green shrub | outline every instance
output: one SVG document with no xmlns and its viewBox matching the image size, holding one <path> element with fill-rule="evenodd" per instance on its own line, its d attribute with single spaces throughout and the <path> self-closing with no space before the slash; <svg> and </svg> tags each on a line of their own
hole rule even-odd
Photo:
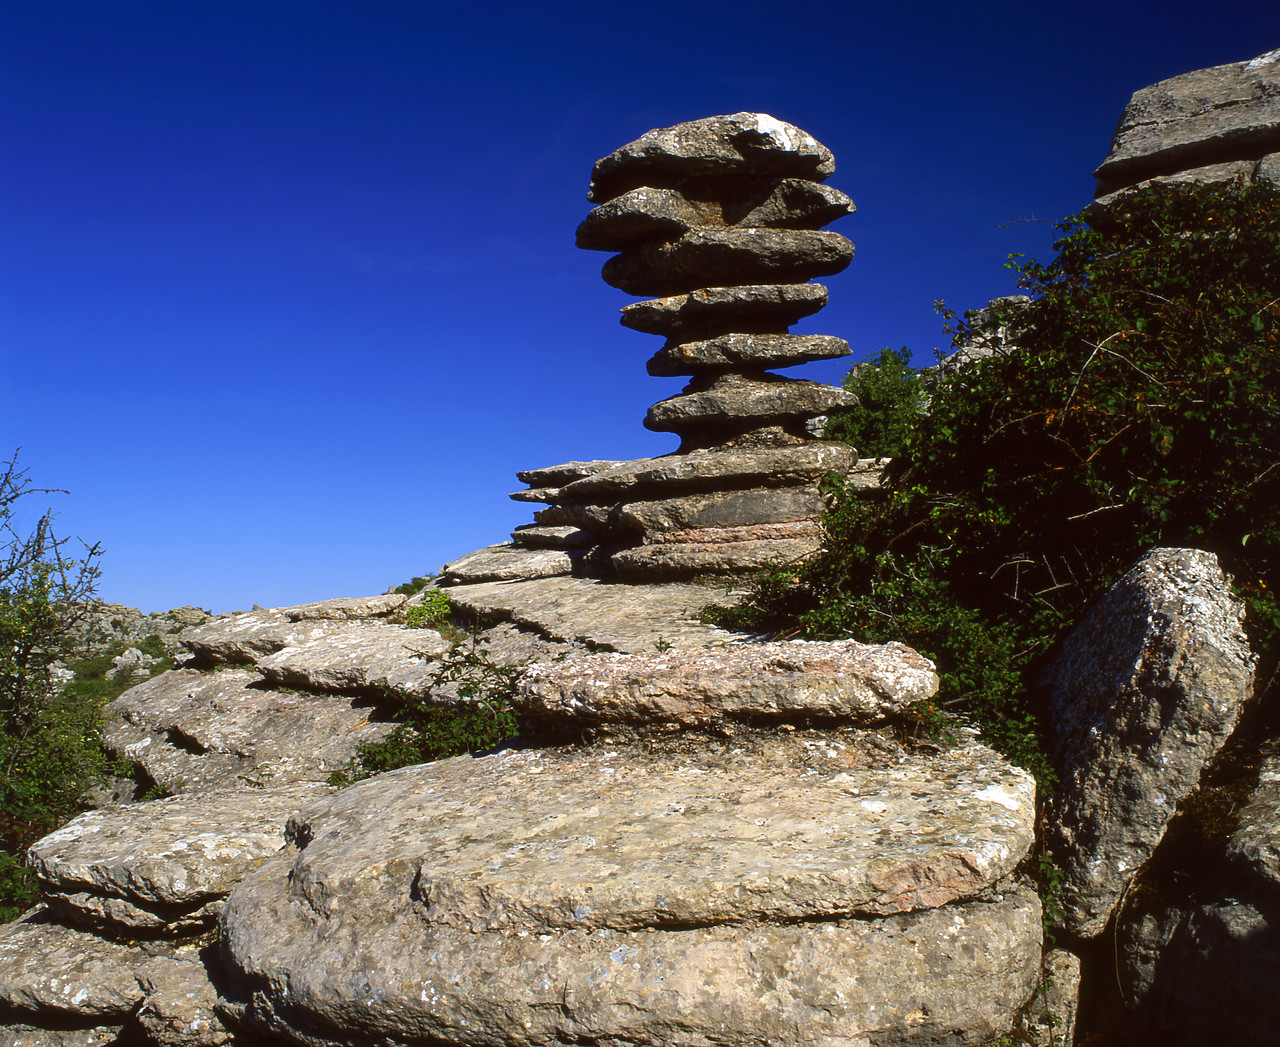
<svg viewBox="0 0 1280 1047">
<path fill-rule="evenodd" d="M 899 350 L 885 348 L 873 359 L 855 366 L 843 379 L 843 387 L 858 397 L 860 408 L 835 413 L 828 419 L 824 435 L 830 439 L 837 439 L 851 444 L 867 457 L 896 457 L 903 453 L 908 439 L 919 423 L 926 402 L 918 370 L 910 366 L 910 354 L 905 347 Z"/>
<path fill-rule="evenodd" d="M 406 624 L 412 628 L 430 628 L 438 625 L 448 619 L 453 609 L 446 594 L 439 590 L 431 590 L 420 604 L 410 607 L 406 613 Z"/>
<path fill-rule="evenodd" d="M 433 576 L 415 576 L 410 581 L 394 587 L 391 592 L 411 597 L 429 586 L 433 580 Z"/>
<path fill-rule="evenodd" d="M 826 519 L 827 552 L 815 561 L 761 578 L 743 606 L 723 614 L 726 621 L 811 635 L 903 640 L 937 661 L 943 682 L 940 702 L 975 719 L 992 743 L 1051 783 L 1029 686 L 1055 642 L 1117 576 L 1151 546 L 1188 545 L 1217 553 L 1249 607 L 1245 628 L 1263 659 L 1259 680 L 1272 678 L 1280 632 L 1276 595 L 1280 551 L 1280 194 L 1268 186 L 1156 187 L 1131 196 L 1106 233 L 1066 219 L 1053 262 L 1011 263 L 1033 300 L 1018 316 L 1017 351 L 989 358 L 941 381 L 931 393 L 930 406 L 890 468 L 881 500 L 842 496 Z"/>
</svg>

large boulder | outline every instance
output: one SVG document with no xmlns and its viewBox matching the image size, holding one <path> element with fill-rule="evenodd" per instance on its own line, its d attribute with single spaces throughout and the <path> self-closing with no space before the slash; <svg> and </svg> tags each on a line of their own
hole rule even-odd
<svg viewBox="0 0 1280 1047">
<path fill-rule="evenodd" d="M 229 899 L 221 919 L 233 1004 L 248 1026 L 307 1043 L 365 1043 L 382 1037 L 458 1044 L 649 1043 L 974 1043 L 1008 1028 L 1013 1010 L 1029 996 L 1039 971 L 1039 907 L 1033 892 L 1001 883 L 1028 852 L 1034 830 L 1034 783 L 971 739 L 936 757 L 909 754 L 876 735 L 785 733 L 740 738 L 730 747 L 640 747 L 509 751 L 389 772 L 303 810 L 290 823 L 292 846 L 248 877 Z"/>
<path fill-rule="evenodd" d="M 1243 608 L 1213 554 L 1192 549 L 1155 549 L 1142 558 L 1094 607 L 1068 638 L 1042 679 L 1053 752 L 1063 778 L 1047 819 L 1049 843 L 1065 876 L 1062 899 L 1065 927 L 1088 938 L 1102 932 L 1123 892 L 1160 841 L 1180 802 L 1197 787 L 1202 771 L 1230 735 L 1253 688 L 1254 660 L 1242 631 Z"/>
</svg>

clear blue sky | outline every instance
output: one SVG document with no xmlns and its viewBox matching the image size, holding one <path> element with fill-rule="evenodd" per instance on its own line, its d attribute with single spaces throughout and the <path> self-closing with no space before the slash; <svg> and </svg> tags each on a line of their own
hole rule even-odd
<svg viewBox="0 0 1280 1047">
<path fill-rule="evenodd" d="M 18 446 L 36 482 L 71 492 L 51 499 L 61 530 L 104 544 L 102 597 L 156 611 L 187 602 L 217 611 L 374 593 L 495 540 L 530 518 L 530 507 L 507 500 L 516 471 L 578 458 L 630 458 L 669 452 L 675 440 L 641 428 L 645 408 L 680 388 L 643 371 L 659 340 L 618 326 L 617 310 L 632 299 L 598 279 L 606 255 L 573 247 L 593 161 L 649 129 L 713 114 L 760 110 L 797 124 L 834 150 L 838 171 L 828 182 L 854 197 L 860 212 L 834 226 L 858 245 L 853 265 L 829 281 L 831 305 L 795 330 L 843 336 L 861 357 L 904 344 L 924 363 L 944 341 L 933 301 L 968 309 L 1013 289 L 1007 254 L 1046 254 L 1053 221 L 1087 204 L 1118 115 L 1133 90 L 1187 70 L 1251 57 L 1280 46 L 1280 4 L 1267 2 L 857 3 L 657 2 L 630 4 L 233 0 L 21 0 L 0 14 L 0 453 Z M 787 373 L 836 382 L 848 365 L 830 362 Z"/>
</svg>

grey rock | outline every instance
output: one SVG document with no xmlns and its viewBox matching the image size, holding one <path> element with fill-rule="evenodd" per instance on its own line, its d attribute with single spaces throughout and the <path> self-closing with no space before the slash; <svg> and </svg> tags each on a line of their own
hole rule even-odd
<svg viewBox="0 0 1280 1047">
<path fill-rule="evenodd" d="M 211 981 L 206 963 L 198 956 L 183 951 L 156 973 L 147 973 L 141 981 L 147 994 L 134 1017 L 143 1042 L 151 1047 L 216 1047 L 231 1040 L 231 1032 L 222 1023 L 216 1011 L 218 993 Z"/>
<path fill-rule="evenodd" d="M 576 235 L 576 246 L 588 250 L 620 251 L 648 240 L 675 240 L 692 227 L 703 224 L 719 224 L 718 219 L 674 189 L 657 189 L 645 186 L 629 191 L 595 208 L 579 226 Z"/>
<path fill-rule="evenodd" d="M 675 338 L 735 332 L 782 332 L 801 319 L 818 311 L 827 303 L 827 290 L 823 285 L 806 283 L 703 288 L 681 295 L 638 302 L 622 308 L 621 324 L 639 331 Z"/>
<path fill-rule="evenodd" d="M 679 580 L 696 580 L 724 576 L 749 577 L 772 566 L 797 563 L 817 553 L 821 547 L 821 538 L 815 535 L 811 537 L 789 538 L 747 539 L 740 541 L 643 545 L 621 550 L 611 555 L 610 564 L 620 578 L 638 583 Z"/>
<path fill-rule="evenodd" d="M 1104 227 L 1108 224 L 1108 213 L 1122 207 L 1126 197 L 1138 190 L 1154 185 L 1177 185 L 1233 182 L 1240 179 L 1247 183 L 1258 181 L 1258 172 L 1262 165 L 1259 161 L 1248 159 L 1199 166 L 1176 172 L 1144 179 L 1116 190 L 1100 192 L 1084 211 L 1093 225 Z"/>
<path fill-rule="evenodd" d="M 211 921 L 225 896 L 246 873 L 283 845 L 285 821 L 298 807 L 330 791 L 319 784 L 291 784 L 280 788 L 175 796 L 147 803 L 87 812 L 32 845 L 27 855 L 52 912 L 72 922 L 116 926 L 116 933 L 161 928 L 189 931 Z"/>
<path fill-rule="evenodd" d="M 213 674 L 184 669 L 170 671 L 127 691 L 109 705 L 103 741 L 116 752 L 138 762 L 154 781 L 170 793 L 249 788 L 269 782 L 320 781 L 348 764 L 361 743 L 379 740 L 390 725 L 369 722 L 368 711 L 349 698 L 322 697 L 264 689 L 256 672 L 228 669 Z"/>
<path fill-rule="evenodd" d="M 387 689 L 425 695 L 433 681 L 433 659 L 447 651 L 450 644 L 436 631 L 380 622 L 352 622 L 343 629 L 258 659 L 256 668 L 268 682 L 278 686 L 351 695 L 378 694 Z"/>
<path fill-rule="evenodd" d="M 13 922 L 0 927 L 0 1006 L 17 1020 L 37 1025 L 53 1024 L 59 1021 L 89 1025 L 122 1022 L 147 995 L 146 978 L 162 975 L 164 967 L 171 963 L 176 949 L 163 943 L 119 944 L 54 922 L 40 906 Z"/>
<path fill-rule="evenodd" d="M 337 598 L 281 609 L 287 620 L 295 622 L 317 620 L 358 621 L 391 616 L 402 611 L 407 601 L 407 597 L 397 593 L 387 593 L 369 597 Z"/>
<path fill-rule="evenodd" d="M 231 664 L 252 664 L 259 658 L 291 646 L 339 631 L 345 626 L 345 619 L 291 619 L 282 608 L 241 613 L 214 620 L 182 633 L 182 644 L 199 659 L 208 662 Z"/>
<path fill-rule="evenodd" d="M 766 200 L 734 220 L 734 224 L 745 226 L 806 229 L 817 229 L 856 211 L 853 201 L 839 190 L 804 179 L 788 178 L 779 181 Z"/>
<path fill-rule="evenodd" d="M 552 503 L 560 494 L 561 489 L 557 487 L 536 487 L 510 493 L 508 497 L 514 501 L 542 503 Z"/>
<path fill-rule="evenodd" d="M 535 487 L 559 487 L 571 482 L 591 475 L 619 464 L 613 460 L 594 460 L 582 462 L 575 461 L 537 469 L 518 471 L 516 475 L 518 480 Z"/>
<path fill-rule="evenodd" d="M 221 921 L 233 997 L 251 1025 L 309 1043 L 367 1041 L 408 1028 L 425 1039 L 480 1044 L 569 1042 L 770 1043 L 976 1041 L 1009 1027 L 1009 1016 L 1030 994 L 1039 966 L 1039 906 L 1030 891 L 985 887 L 1020 860 L 1032 840 L 1034 785 L 1027 776 L 971 741 L 932 761 L 852 733 L 841 737 L 762 738 L 719 754 L 698 747 L 665 754 L 636 749 L 526 750 L 402 769 L 365 782 L 301 813 L 290 826 L 299 848 L 262 865 L 229 899 Z"/>
<path fill-rule="evenodd" d="M 698 228 L 671 242 L 649 242 L 630 249 L 605 262 L 601 277 L 611 286 L 637 296 L 672 296 L 706 287 L 774 283 L 802 283 L 816 277 L 832 275 L 845 269 L 853 258 L 853 245 L 845 237 L 833 232 L 730 227 L 721 229 Z"/>
<path fill-rule="evenodd" d="M 857 406 L 857 397 L 842 389 L 816 382 L 767 376 L 768 378 L 724 375 L 709 383 L 697 381 L 689 385 L 688 391 L 653 405 L 645 416 L 644 425 L 650 430 L 684 435 L 701 432 L 713 434 L 782 423 L 792 419 L 814 417 L 837 409 Z"/>
<path fill-rule="evenodd" d="M 114 1047 L 122 1030 L 120 1025 L 48 1029 L 20 1023 L 0 1025 L 0 1047 Z"/>
<path fill-rule="evenodd" d="M 1031 1002 L 1023 1011 L 1020 1023 L 1025 1042 L 1040 1047 L 1068 1047 L 1076 1042 L 1076 1022 L 1079 1005 L 1081 978 L 1081 959 L 1067 949 L 1049 949 L 1044 956 L 1043 980 Z"/>
<path fill-rule="evenodd" d="M 865 645 L 852 640 L 821 642 L 798 640 L 779 643 L 750 643 L 703 650 L 634 654 L 605 653 L 575 656 L 556 663 L 530 666 L 518 678 L 515 702 L 522 715 L 532 721 L 571 731 L 616 727 L 630 729 L 681 729 L 723 722 L 746 722 L 758 725 L 818 721 L 863 726 L 880 723 L 936 693 L 939 682 L 932 663 L 903 644 Z"/>
<path fill-rule="evenodd" d="M 784 487 L 815 483 L 829 473 L 845 473 L 854 467 L 854 451 L 848 444 L 832 441 L 809 441 L 790 447 L 743 448 L 721 447 L 622 463 L 566 486 L 560 494 L 567 499 L 592 499 L 603 495 L 636 497 L 660 490 L 665 492 L 759 486 Z"/>
<path fill-rule="evenodd" d="M 1263 760 L 1258 780 L 1243 808 L 1237 813 L 1237 825 L 1227 844 L 1227 857 L 1250 870 L 1264 887 L 1270 890 L 1280 892 L 1280 754 L 1273 745 Z"/>
<path fill-rule="evenodd" d="M 458 586 L 449 591 L 452 603 L 478 617 L 504 619 L 558 642 L 584 644 L 591 648 L 630 652 L 651 650 L 659 636 L 677 648 L 710 646 L 736 639 L 740 634 L 702 623 L 697 616 L 704 606 L 734 602 L 722 587 L 686 584 L 634 586 L 609 584 L 595 579 L 564 577 Z"/>
<path fill-rule="evenodd" d="M 1252 692 L 1254 663 L 1241 627 L 1243 612 L 1213 554 L 1187 549 L 1152 549 L 1094 607 L 1067 640 L 1041 682 L 1052 728 L 1051 745 L 1063 778 L 1048 819 L 1050 844 L 1065 877 L 1062 901 L 1066 927 L 1088 938 L 1102 931 L 1126 886 L 1160 841 L 1179 803 L 1198 785 L 1202 768 L 1218 751 L 1238 720 L 1242 705 Z"/>
<path fill-rule="evenodd" d="M 562 575 L 571 573 L 573 566 L 571 559 L 563 550 L 521 548 L 511 543 L 503 543 L 473 552 L 446 564 L 441 572 L 446 584 L 469 583 Z"/>
<path fill-rule="evenodd" d="M 802 130 L 766 114 L 744 112 L 696 120 L 661 129 L 652 130 L 595 163 L 588 200 L 600 204 L 638 186 L 660 186 L 691 177 L 749 174 L 824 180 L 835 168 L 831 152 Z"/>
<path fill-rule="evenodd" d="M 536 525 L 523 525 L 511 533 L 513 543 L 517 546 L 533 549 L 578 549 L 590 544 L 592 540 L 590 534 L 577 528 L 565 526 L 559 527 L 544 527 Z"/>
<path fill-rule="evenodd" d="M 1195 71 L 1168 79 L 1134 93 L 1121 116 L 1108 156 L 1095 173 L 1102 193 L 1149 177 L 1226 161 L 1257 158 L 1280 149 L 1280 51 L 1273 51 L 1254 59 Z"/>
<path fill-rule="evenodd" d="M 564 503 L 556 508 L 567 514 L 574 514 L 579 526 L 602 536 L 654 537 L 673 532 L 712 527 L 734 527 L 814 519 L 824 510 L 826 502 L 817 485 L 806 487 L 764 488 L 693 493 L 660 500 L 636 501 L 602 505 Z"/>
<path fill-rule="evenodd" d="M 755 334 L 733 333 L 706 340 L 669 344 L 648 360 L 647 370 L 650 375 L 668 377 L 712 372 L 761 370 L 819 360 L 840 358 L 850 354 L 848 343 L 842 339 L 823 335 L 797 336 L 785 334 Z"/>
</svg>

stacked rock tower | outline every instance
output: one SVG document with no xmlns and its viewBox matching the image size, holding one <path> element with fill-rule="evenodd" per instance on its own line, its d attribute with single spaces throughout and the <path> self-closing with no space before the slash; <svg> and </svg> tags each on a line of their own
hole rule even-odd
<svg viewBox="0 0 1280 1047">
<path fill-rule="evenodd" d="M 646 367 L 651 376 L 690 378 L 682 393 L 651 406 L 644 426 L 680 437 L 679 450 L 664 457 L 626 462 L 577 462 L 516 474 L 531 487 L 511 497 L 550 505 L 536 514 L 537 525 L 514 532 L 514 551 L 540 549 L 536 573 L 577 573 L 649 580 L 747 574 L 773 561 L 798 559 L 819 548 L 820 482 L 827 473 L 857 474 L 856 451 L 844 444 L 815 438 L 810 429 L 815 418 L 856 405 L 856 397 L 834 386 L 776 375 L 772 369 L 849 355 L 847 342 L 827 335 L 791 335 L 789 327 L 826 305 L 827 289 L 809 280 L 843 271 L 853 257 L 853 244 L 823 226 L 855 210 L 849 197 L 821 183 L 835 170 L 831 152 L 804 131 L 765 114 L 743 113 L 701 119 L 649 132 L 595 163 L 588 199 L 597 205 L 577 229 L 578 247 L 618 253 L 603 266 L 604 281 L 634 296 L 655 296 L 622 309 L 622 325 L 666 338 Z M 499 547 L 445 568 L 459 580 L 475 580 L 505 556 Z"/>
</svg>

